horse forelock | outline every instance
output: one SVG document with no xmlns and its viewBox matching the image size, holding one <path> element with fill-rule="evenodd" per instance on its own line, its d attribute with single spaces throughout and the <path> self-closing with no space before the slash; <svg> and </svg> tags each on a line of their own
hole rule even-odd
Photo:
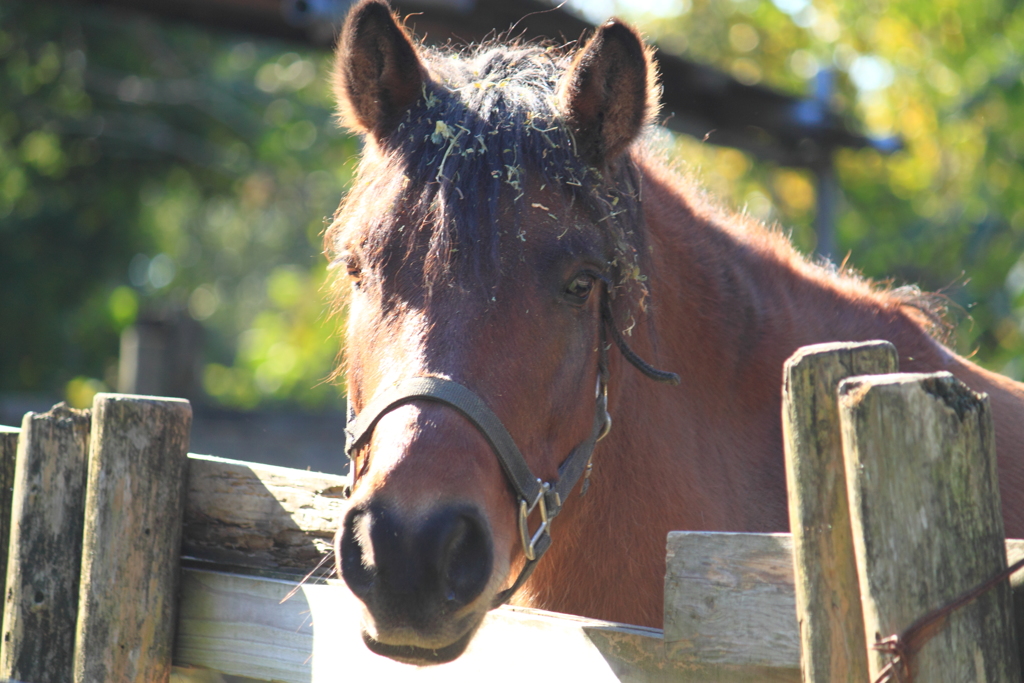
<svg viewBox="0 0 1024 683">
<path fill-rule="evenodd" d="M 577 155 L 574 138 L 557 110 L 556 88 L 571 55 L 557 49 L 534 46 L 509 46 L 494 43 L 464 50 L 420 48 L 431 75 L 416 103 L 407 112 L 393 133 L 364 152 L 353 188 L 340 207 L 327 236 L 327 251 L 337 253 L 356 236 L 368 267 L 379 268 L 409 261 L 414 253 L 427 292 L 454 284 L 486 294 L 496 286 L 502 272 L 501 251 L 531 237 L 523 215 L 538 204 L 538 192 L 560 191 L 570 208 L 594 225 L 610 264 L 610 275 L 616 283 L 643 286 L 644 229 L 639 194 L 639 174 L 628 152 L 603 169 L 591 167 Z M 571 216 L 558 216 L 571 229 L 581 229 Z"/>
</svg>

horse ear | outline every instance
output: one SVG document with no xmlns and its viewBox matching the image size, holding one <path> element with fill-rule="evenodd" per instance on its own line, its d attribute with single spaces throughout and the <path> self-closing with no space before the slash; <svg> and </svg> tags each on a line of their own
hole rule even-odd
<svg viewBox="0 0 1024 683">
<path fill-rule="evenodd" d="M 657 75 L 649 51 L 633 29 L 615 18 L 600 27 L 583 49 L 578 52 L 560 84 L 559 97 L 561 112 L 574 134 L 578 154 L 596 167 L 612 160 L 624 150 L 657 111 Z"/>
<path fill-rule="evenodd" d="M 365 0 L 352 9 L 347 18 L 339 40 L 335 58 L 333 86 L 341 120 L 345 126 L 357 132 L 369 133 L 378 139 L 385 137 L 394 129 L 405 110 L 419 98 L 426 73 L 411 39 L 398 22 L 387 3 L 381 0 Z"/>
</svg>

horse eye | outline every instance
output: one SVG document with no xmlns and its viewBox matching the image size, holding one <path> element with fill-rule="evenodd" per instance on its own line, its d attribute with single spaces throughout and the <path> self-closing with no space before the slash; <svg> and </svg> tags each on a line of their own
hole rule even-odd
<svg viewBox="0 0 1024 683">
<path fill-rule="evenodd" d="M 357 262 L 353 259 L 345 262 L 347 273 L 352 283 L 352 286 L 356 289 L 360 288 L 362 276 L 362 271 Z"/>
<path fill-rule="evenodd" d="M 581 273 L 572 280 L 566 288 L 566 294 L 581 303 L 587 300 L 593 288 L 595 280 L 593 276 L 585 273 Z"/>
</svg>

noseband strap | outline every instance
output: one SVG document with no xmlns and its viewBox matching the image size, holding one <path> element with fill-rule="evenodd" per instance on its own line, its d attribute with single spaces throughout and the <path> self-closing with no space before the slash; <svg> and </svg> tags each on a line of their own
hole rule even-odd
<svg viewBox="0 0 1024 683">
<path fill-rule="evenodd" d="M 375 397 L 346 427 L 346 451 L 350 458 L 368 437 L 381 418 L 396 407 L 415 401 L 432 401 L 454 408 L 474 425 L 489 443 L 517 496 L 520 532 L 527 563 L 512 586 L 497 595 L 492 608 L 501 605 L 523 584 L 551 543 L 550 523 L 559 513 L 570 492 L 587 469 L 597 442 L 607 431 L 610 421 L 607 411 L 607 393 L 603 390 L 604 382 L 602 366 L 595 416 L 590 435 L 572 451 L 559 468 L 558 480 L 553 485 L 534 476 L 521 452 L 497 415 L 474 393 L 459 383 L 439 377 L 414 377 L 399 382 Z M 527 528 L 527 517 L 539 506 L 542 524 L 532 535 Z"/>
<path fill-rule="evenodd" d="M 437 377 L 420 376 L 404 380 L 377 395 L 346 428 L 346 449 L 350 458 L 384 415 L 400 405 L 419 400 L 426 400 L 444 404 L 454 408 L 470 421 L 487 440 L 497 457 L 506 475 L 519 497 L 531 501 L 536 500 L 542 487 L 530 470 L 521 452 L 497 415 L 474 393 L 462 385 L 453 381 Z"/>
</svg>

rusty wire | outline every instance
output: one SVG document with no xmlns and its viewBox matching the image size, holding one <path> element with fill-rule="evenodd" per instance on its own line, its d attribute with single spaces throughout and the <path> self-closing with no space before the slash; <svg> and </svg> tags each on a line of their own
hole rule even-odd
<svg viewBox="0 0 1024 683">
<path fill-rule="evenodd" d="M 1023 558 L 998 574 L 946 604 L 929 612 L 915 621 L 900 633 L 891 635 L 873 644 L 871 648 L 890 658 L 886 665 L 880 671 L 873 683 L 912 683 L 910 660 L 946 623 L 952 612 L 972 602 L 1002 582 L 1024 566 Z"/>
</svg>

